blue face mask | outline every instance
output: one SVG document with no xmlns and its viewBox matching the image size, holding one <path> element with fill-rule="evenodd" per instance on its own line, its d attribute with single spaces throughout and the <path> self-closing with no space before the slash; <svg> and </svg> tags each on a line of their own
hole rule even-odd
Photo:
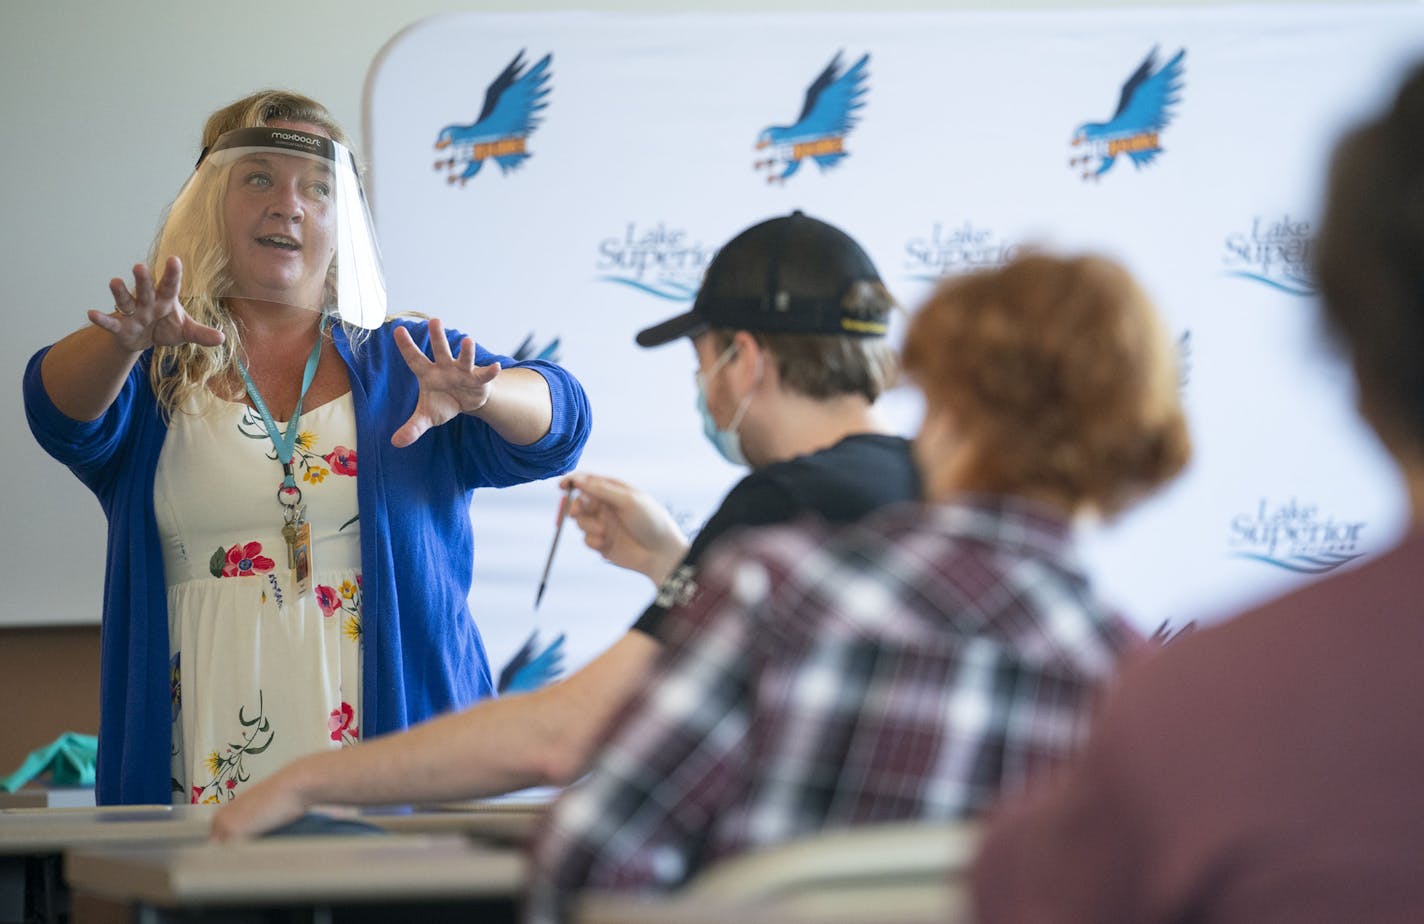
<svg viewBox="0 0 1424 924">
<path fill-rule="evenodd" d="M 706 385 L 726 364 L 735 353 L 736 345 L 730 345 L 717 360 L 705 376 L 699 373 L 696 377 L 697 391 L 697 407 L 702 420 L 704 435 L 726 461 L 737 466 L 747 466 L 748 462 L 741 448 L 738 430 L 750 403 L 752 395 L 748 394 L 739 407 L 727 429 L 719 429 L 709 409 L 706 396 Z"/>
</svg>

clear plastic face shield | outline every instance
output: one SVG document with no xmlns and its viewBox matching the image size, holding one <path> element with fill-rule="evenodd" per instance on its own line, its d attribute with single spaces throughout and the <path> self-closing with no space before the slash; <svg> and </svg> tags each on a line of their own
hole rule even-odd
<svg viewBox="0 0 1424 924">
<path fill-rule="evenodd" d="M 185 259 L 183 296 L 201 295 L 290 306 L 337 315 L 346 322 L 368 329 L 379 328 L 386 318 L 387 295 L 373 226 L 351 153 L 343 145 L 323 136 L 289 128 L 259 127 L 226 132 L 206 151 L 169 211 L 164 237 L 195 251 Z"/>
</svg>

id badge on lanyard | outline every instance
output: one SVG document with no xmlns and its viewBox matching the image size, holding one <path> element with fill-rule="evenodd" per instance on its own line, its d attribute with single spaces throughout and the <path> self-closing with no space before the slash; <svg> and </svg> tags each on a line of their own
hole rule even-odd
<svg viewBox="0 0 1424 924">
<path fill-rule="evenodd" d="M 324 318 L 320 332 L 305 367 L 301 391 L 285 432 L 281 432 L 242 362 L 237 363 L 247 391 L 263 421 L 283 469 L 284 476 L 277 490 L 277 499 L 282 510 L 283 522 L 281 533 L 285 540 L 291 583 L 298 595 L 304 596 L 312 590 L 313 550 L 311 530 L 301 492 L 295 481 L 293 467 L 303 401 L 314 377 L 320 356 L 326 325 Z"/>
</svg>

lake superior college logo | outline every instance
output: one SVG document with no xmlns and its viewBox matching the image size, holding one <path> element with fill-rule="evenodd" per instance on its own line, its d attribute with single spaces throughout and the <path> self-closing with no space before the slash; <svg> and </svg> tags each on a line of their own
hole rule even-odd
<svg viewBox="0 0 1424 924">
<path fill-rule="evenodd" d="M 1348 522 L 1321 515 L 1315 505 L 1298 503 L 1295 499 L 1272 509 L 1263 497 L 1256 511 L 1235 516 L 1230 522 L 1229 553 L 1234 557 L 1257 561 L 1279 568 L 1305 574 L 1323 574 L 1359 557 L 1360 535 L 1367 524 L 1363 522 Z"/>
<path fill-rule="evenodd" d="M 1253 217 L 1250 231 L 1230 234 L 1226 237 L 1223 261 L 1227 274 L 1266 285 L 1289 294 L 1305 297 L 1316 296 L 1317 291 L 1310 268 L 1313 254 L 1314 237 L 1309 222 L 1291 219 L 1287 213 L 1278 220 Z"/>
<path fill-rule="evenodd" d="M 629 221 L 621 234 L 608 237 L 599 242 L 596 267 L 601 281 L 617 283 L 659 298 L 674 301 L 689 301 L 696 295 L 707 266 L 718 251 L 691 238 L 687 231 L 659 222 L 652 227 L 639 230 L 636 223 Z"/>
<path fill-rule="evenodd" d="M 918 282 L 934 282 L 948 275 L 962 272 L 1000 267 L 1010 261 L 1017 251 L 1017 244 L 997 239 L 991 229 L 974 226 L 971 222 L 967 221 L 958 226 L 947 230 L 942 222 L 935 222 L 929 235 L 910 238 L 905 245 L 905 267 L 910 271 L 908 278 Z"/>
<path fill-rule="evenodd" d="M 1163 150 L 1160 144 L 1160 133 L 1169 123 L 1182 86 L 1184 49 L 1179 50 L 1160 70 L 1155 67 L 1156 49 L 1153 48 L 1123 86 L 1119 102 L 1113 117 L 1106 123 L 1088 122 L 1078 127 L 1070 142 L 1075 147 L 1087 146 L 1086 152 L 1069 160 L 1070 167 L 1083 168 L 1082 178 L 1097 180 L 1110 169 L 1119 155 L 1126 154 L 1139 169 L 1153 162 Z"/>
<path fill-rule="evenodd" d="M 859 121 L 857 110 L 863 108 L 869 55 L 864 53 L 849 69 L 841 71 L 842 52 L 837 52 L 831 61 L 807 89 L 802 110 L 796 122 L 790 125 L 771 125 L 762 130 L 756 142 L 756 149 L 767 153 L 754 163 L 754 170 L 767 169 L 767 183 L 783 183 L 800 169 L 803 159 L 812 159 L 823 171 L 834 167 L 848 155 L 844 147 L 845 138 Z"/>
<path fill-rule="evenodd" d="M 522 49 L 487 88 L 482 109 L 473 124 L 451 124 L 440 131 L 435 144 L 437 150 L 450 152 L 448 156 L 435 162 L 435 170 L 446 169 L 448 182 L 463 185 L 478 173 L 486 159 L 493 159 L 505 174 L 515 169 L 531 156 L 526 147 L 527 139 L 542 121 L 540 113 L 548 104 L 551 54 L 547 54 L 531 67 L 526 68 Z"/>
</svg>

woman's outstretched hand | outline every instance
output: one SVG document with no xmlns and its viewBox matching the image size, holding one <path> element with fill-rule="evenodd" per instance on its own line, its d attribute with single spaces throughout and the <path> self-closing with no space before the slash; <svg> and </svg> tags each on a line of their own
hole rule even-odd
<svg viewBox="0 0 1424 924">
<path fill-rule="evenodd" d="M 427 356 L 414 342 L 408 330 L 398 324 L 393 335 L 398 348 L 419 384 L 419 394 L 416 408 L 409 419 L 393 435 L 390 442 L 398 448 L 412 444 L 428 429 L 442 424 L 463 413 L 475 413 L 486 405 L 494 391 L 494 382 L 502 370 L 498 362 L 482 367 L 475 366 L 475 345 L 471 337 L 461 340 L 459 354 L 453 356 L 440 319 L 430 319 L 429 326 L 432 356 Z"/>
<path fill-rule="evenodd" d="M 152 346 L 171 346 L 190 343 L 206 346 L 218 346 L 224 341 L 224 334 L 219 330 L 199 323 L 186 313 L 178 298 L 182 276 L 182 265 L 178 257 L 170 256 L 165 264 L 162 277 L 156 285 L 147 266 L 139 263 L 133 267 L 134 282 L 132 292 L 121 277 L 111 279 L 109 286 L 116 308 L 110 314 L 92 309 L 87 314 L 93 324 L 113 335 L 118 346 L 130 352 L 140 352 Z"/>
</svg>

